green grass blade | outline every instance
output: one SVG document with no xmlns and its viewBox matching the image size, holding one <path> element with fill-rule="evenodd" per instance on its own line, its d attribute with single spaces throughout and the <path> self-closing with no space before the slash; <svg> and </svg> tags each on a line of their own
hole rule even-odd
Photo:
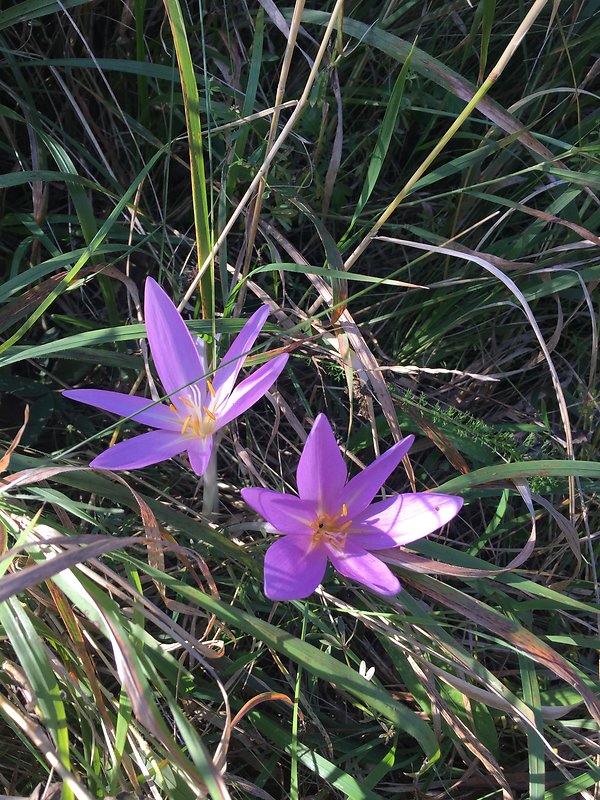
<svg viewBox="0 0 600 800">
<path fill-rule="evenodd" d="M 16 598 L 10 598 L 0 604 L 0 621 L 26 675 L 45 726 L 53 738 L 60 760 L 66 769 L 71 770 L 69 739 L 65 707 L 61 697 L 61 690 L 56 681 L 54 671 L 49 661 L 43 644 L 25 610 Z M 62 794 L 63 800 L 73 800 L 74 796 L 71 787 L 64 785 Z"/>
<path fill-rule="evenodd" d="M 31 20 L 67 9 L 87 4 L 90 0 L 25 0 L 25 2 L 20 3 L 0 12 L 0 31 L 23 22 L 27 23 Z"/>
<path fill-rule="evenodd" d="M 550 460 L 541 460 L 516 463 L 500 464 L 482 468 L 449 480 L 435 490 L 447 493 L 459 492 L 489 483 L 501 481 L 525 479 L 537 476 L 550 477 L 564 477 L 575 476 L 593 478 L 600 478 L 600 463 L 588 461 Z"/>
<path fill-rule="evenodd" d="M 203 149 L 203 140 L 198 89 L 184 20 L 178 0 L 164 0 L 169 19 L 175 46 L 183 94 L 188 134 L 190 161 L 192 194 L 198 263 L 198 267 L 204 263 L 212 248 L 212 242 L 210 230 L 210 218 L 207 199 Z M 203 316 L 206 319 L 214 319 L 214 272 L 212 264 L 201 277 L 200 286 Z"/>
<path fill-rule="evenodd" d="M 375 187 L 390 145 L 400 111 L 406 80 L 409 71 L 414 45 L 409 52 L 395 81 L 389 99 L 369 164 L 366 177 L 346 235 L 350 233 L 368 201 Z"/>
<path fill-rule="evenodd" d="M 543 745 L 539 737 L 527 730 L 528 745 L 527 749 L 528 759 L 530 800 L 543 800 L 545 787 L 545 757 Z M 529 658 L 519 654 L 519 661 L 523 691 L 523 699 L 530 706 L 536 727 L 542 734 L 543 724 L 539 686 L 534 664 Z"/>
</svg>

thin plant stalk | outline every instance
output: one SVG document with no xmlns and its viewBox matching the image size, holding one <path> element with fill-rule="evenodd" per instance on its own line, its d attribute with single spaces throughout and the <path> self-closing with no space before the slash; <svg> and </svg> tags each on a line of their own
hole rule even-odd
<svg viewBox="0 0 600 800">
<path fill-rule="evenodd" d="M 297 0 L 290 25 L 288 40 L 279 77 L 274 106 L 275 110 L 271 117 L 270 127 L 264 155 L 268 155 L 273 146 L 275 139 L 280 117 L 280 109 L 284 96 L 302 15 L 304 8 L 305 0 Z M 245 245 L 246 249 L 241 274 L 242 280 L 248 273 L 260 217 L 267 177 L 266 170 L 261 179 L 252 208 L 250 215 L 247 237 Z M 247 287 L 243 283 L 236 302 L 236 313 L 239 313 L 243 305 Z M 237 276 L 233 275 L 232 283 L 237 280 Z"/>
<path fill-rule="evenodd" d="M 218 446 L 220 437 L 215 437 L 213 449 L 210 456 L 206 470 L 202 477 L 203 487 L 202 508 L 202 512 L 205 517 L 210 518 L 216 511 L 218 507 L 219 494 L 217 468 L 217 458 Z"/>
</svg>

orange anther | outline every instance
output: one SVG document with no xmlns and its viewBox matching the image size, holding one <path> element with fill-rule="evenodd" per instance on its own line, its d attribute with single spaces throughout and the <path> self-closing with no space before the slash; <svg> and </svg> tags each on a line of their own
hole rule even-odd
<svg viewBox="0 0 600 800">
<path fill-rule="evenodd" d="M 203 406 L 203 409 L 208 417 L 214 422 L 216 422 L 216 416 L 205 406 Z"/>
</svg>

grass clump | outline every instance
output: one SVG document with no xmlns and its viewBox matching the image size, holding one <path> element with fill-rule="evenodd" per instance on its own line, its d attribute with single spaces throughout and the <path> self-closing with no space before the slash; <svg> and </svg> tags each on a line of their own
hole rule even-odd
<svg viewBox="0 0 600 800">
<path fill-rule="evenodd" d="M 543 800 L 594 796 L 598 782 L 598 488 L 597 282 L 599 245 L 597 100 L 593 86 L 600 21 L 593 3 L 330 3 L 323 8 L 252 6 L 230 0 L 216 8 L 137 0 L 133 3 L 17 2 L 0 14 L 3 173 L 0 177 L 0 379 L 3 449 L 0 544 L 0 793 L 7 797 L 247 798 L 433 798 Z M 433 489 L 465 498 L 460 517 L 427 538 L 384 554 L 404 590 L 390 600 L 329 570 L 319 590 L 303 599 L 273 604 L 263 593 L 263 557 L 275 536 L 241 500 L 240 488 L 255 486 L 291 493 L 304 440 L 319 412 L 330 418 L 353 476 L 407 433 L 417 435 L 411 455 L 386 481 L 386 494 Z M 136 424 L 63 398 L 63 389 L 107 389 L 155 399 L 141 290 L 148 275 L 159 281 L 210 353 L 223 353 L 253 311 L 268 302 L 271 315 L 247 365 L 259 369 L 267 350 L 290 355 L 275 389 L 227 428 L 219 444 L 217 473 L 200 481 L 183 456 L 112 476 L 86 467 L 101 451 L 142 431 Z M 214 511 L 205 501 L 208 483 L 219 493 Z"/>
</svg>

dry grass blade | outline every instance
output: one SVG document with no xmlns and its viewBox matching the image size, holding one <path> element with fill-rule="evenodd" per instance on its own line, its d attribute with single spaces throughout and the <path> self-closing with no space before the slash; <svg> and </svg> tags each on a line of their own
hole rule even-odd
<svg viewBox="0 0 600 800">
<path fill-rule="evenodd" d="M 29 406 L 25 406 L 24 413 L 24 421 L 4 454 L 0 458 L 0 474 L 9 468 L 11 455 L 19 444 L 27 426 L 29 419 Z"/>
<path fill-rule="evenodd" d="M 459 741 L 478 759 L 501 788 L 503 800 L 514 800 L 514 795 L 508 782 L 497 760 L 489 750 L 457 715 L 450 710 L 435 687 L 434 683 L 416 661 L 409 657 L 416 675 L 425 687 L 429 696 Z"/>
<path fill-rule="evenodd" d="M 105 537 L 99 537 L 101 541 L 94 541 L 90 544 L 81 546 L 65 547 L 69 539 L 64 540 L 60 543 L 65 549 L 53 558 L 26 568 L 10 575 L 3 576 L 0 586 L 0 602 L 12 597 L 53 577 L 63 571 L 78 565 L 85 561 L 116 550 L 132 545 L 138 541 L 135 537 L 116 539 Z M 49 542 L 39 543 L 39 548 L 55 547 L 56 543 L 52 538 Z M 11 556 L 11 551 L 7 551 L 1 559 L 5 560 Z M 48 526 L 36 526 L 37 533 Z"/>
</svg>

